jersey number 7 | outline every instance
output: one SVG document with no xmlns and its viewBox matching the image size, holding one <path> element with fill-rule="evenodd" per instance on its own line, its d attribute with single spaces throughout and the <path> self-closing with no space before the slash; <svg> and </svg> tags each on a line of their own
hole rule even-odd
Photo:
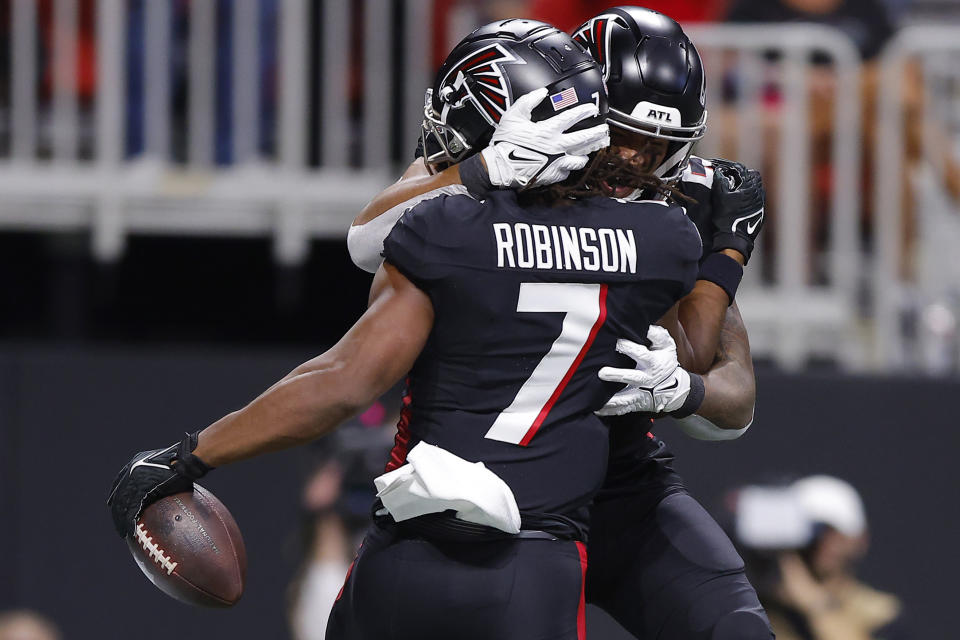
<svg viewBox="0 0 960 640">
<path fill-rule="evenodd" d="M 518 312 L 565 314 L 560 335 L 523 385 L 510 405 L 502 411 L 484 437 L 490 439 L 525 446 L 529 444 L 584 358 L 606 318 L 607 285 L 576 283 L 521 283 L 517 308 Z"/>
</svg>

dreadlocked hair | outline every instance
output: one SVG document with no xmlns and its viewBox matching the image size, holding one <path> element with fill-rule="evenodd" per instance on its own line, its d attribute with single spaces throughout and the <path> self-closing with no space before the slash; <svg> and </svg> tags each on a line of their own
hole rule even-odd
<svg viewBox="0 0 960 640">
<path fill-rule="evenodd" d="M 533 188 L 519 192 L 518 199 L 521 204 L 554 206 L 568 201 L 600 196 L 612 197 L 616 187 L 627 186 L 646 191 L 653 195 L 661 195 L 686 204 L 696 202 L 663 180 L 642 168 L 641 154 L 637 153 L 626 159 L 608 147 L 593 154 L 587 166 L 582 170 L 573 173 L 565 180 L 556 184 Z"/>
</svg>

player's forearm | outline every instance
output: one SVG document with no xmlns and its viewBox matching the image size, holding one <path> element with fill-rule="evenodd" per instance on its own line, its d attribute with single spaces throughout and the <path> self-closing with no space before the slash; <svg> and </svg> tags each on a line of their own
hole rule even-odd
<svg viewBox="0 0 960 640">
<path fill-rule="evenodd" d="M 705 388 L 704 401 L 697 413 L 723 429 L 742 429 L 752 421 L 756 396 L 755 379 L 747 334 L 738 308 L 735 303 L 727 309 L 724 322 L 719 333 L 719 345 L 716 351 L 715 360 L 708 372 L 702 376 Z"/>
<path fill-rule="evenodd" d="M 230 413 L 201 432 L 198 447 L 193 453 L 212 466 L 220 466 L 266 453 L 296 446 L 308 442 L 329 432 L 351 415 L 362 409 L 365 399 L 344 389 L 340 381 L 344 378 L 343 363 L 332 361 L 328 366 L 294 375 L 276 384 L 241 410 Z"/>
<path fill-rule="evenodd" d="M 681 367 L 692 372 L 695 365 L 695 355 L 692 347 L 679 320 L 679 301 L 662 317 L 655 323 L 666 329 L 675 343 L 677 348 L 677 359 Z"/>
<path fill-rule="evenodd" d="M 722 319 L 729 302 L 727 294 L 714 283 L 703 280 L 698 280 L 692 292 L 682 299 L 679 306 L 679 318 L 683 331 L 690 346 L 691 362 L 682 364 L 693 373 L 704 374 L 709 370 L 716 354 Z"/>
<path fill-rule="evenodd" d="M 390 265 L 383 265 L 377 277 L 381 285 L 370 307 L 336 345 L 322 355 L 302 364 L 244 408 L 223 418 L 201 432 L 198 447 L 192 452 L 210 466 L 219 466 L 269 452 L 298 445 L 326 434 L 348 417 L 368 406 L 408 372 L 427 340 L 433 324 L 433 308 L 429 297 Z"/>
<path fill-rule="evenodd" d="M 711 380 L 704 377 L 704 399 L 696 414 L 676 419 L 677 426 L 689 436 L 696 439 L 712 441 L 720 441 L 736 439 L 743 435 L 751 425 L 753 420 L 753 410 L 752 403 L 748 406 L 735 398 L 739 396 L 744 397 L 740 390 L 730 384 L 728 377 L 715 377 Z"/>
<path fill-rule="evenodd" d="M 692 355 L 692 363 L 680 363 L 691 372 L 703 374 L 710 370 L 718 350 L 721 330 L 730 302 L 730 298 L 723 288 L 710 281 L 701 279 L 696 282 L 693 291 L 680 301 L 678 311 L 679 321 L 686 339 L 689 343 Z M 733 250 L 724 250 L 723 253 L 733 258 L 742 265 L 743 255 Z"/>
<path fill-rule="evenodd" d="M 354 226 L 366 224 L 390 210 L 416 197 L 441 188 L 461 184 L 458 165 L 455 165 L 435 174 L 430 174 L 421 158 L 417 160 L 409 166 L 399 181 L 389 186 L 374 197 L 363 209 L 353 222 Z"/>
<path fill-rule="evenodd" d="M 713 371 L 703 377 L 705 390 L 703 403 L 696 414 L 705 418 L 718 427 L 724 429 L 741 429 L 749 425 L 753 418 L 753 403 L 745 400 L 751 393 L 738 387 L 733 380 L 738 379 L 743 379 L 739 372 L 733 371 L 734 367 L 726 366 Z"/>
<path fill-rule="evenodd" d="M 229 414 L 200 432 L 199 443 L 193 454 L 211 466 L 220 466 L 266 453 L 300 445 L 327 434 L 349 417 L 364 409 L 406 372 L 410 363 L 385 364 L 369 353 L 378 349 L 377 343 L 363 340 L 367 331 L 379 331 L 388 335 L 387 324 L 380 319 L 369 320 L 366 315 L 329 351 L 299 366 L 242 409 Z M 396 342 L 400 348 L 408 346 L 417 353 L 423 341 L 401 340 Z"/>
</svg>

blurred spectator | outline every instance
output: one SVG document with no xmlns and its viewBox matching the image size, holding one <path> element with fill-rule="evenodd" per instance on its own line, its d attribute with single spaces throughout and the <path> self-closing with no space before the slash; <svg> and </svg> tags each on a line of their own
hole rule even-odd
<svg viewBox="0 0 960 640">
<path fill-rule="evenodd" d="M 588 19 L 609 8 L 632 3 L 613 0 L 570 0 L 562 3 L 550 0 L 438 0 L 434 6 L 434 60 L 437 66 L 455 44 L 477 26 L 496 20 L 511 18 L 529 18 L 549 23 L 569 33 Z M 730 0 L 649 0 L 638 4 L 666 14 L 683 24 L 718 20 L 723 16 Z"/>
<path fill-rule="evenodd" d="M 867 522 L 861 498 L 853 486 L 836 478 L 820 475 L 801 479 L 787 487 L 746 487 L 739 492 L 736 507 L 735 539 L 743 547 L 748 569 L 779 640 L 895 640 L 906 637 L 899 600 L 895 596 L 878 591 L 858 580 L 855 572 L 857 563 L 866 553 L 868 546 Z"/>
<path fill-rule="evenodd" d="M 861 230 L 867 239 L 872 235 L 873 186 L 872 181 L 877 135 L 877 95 L 879 75 L 878 56 L 897 30 L 887 14 L 887 6 L 880 0 L 736 0 L 727 17 L 730 22 L 751 23 L 819 23 L 838 29 L 849 37 L 858 49 L 864 62 L 860 85 L 862 110 L 861 119 L 863 142 L 861 183 L 853 186 L 831 184 L 831 165 L 834 105 L 837 88 L 835 70 L 817 55 L 807 78 L 810 95 L 809 109 L 810 145 L 812 169 L 810 186 L 812 214 L 811 241 L 816 250 L 823 250 L 828 244 L 828 210 L 833 190 L 839 188 L 859 188 L 862 194 Z M 907 66 L 902 97 L 905 142 L 902 239 L 905 255 L 909 255 L 916 237 L 913 192 L 909 183 L 912 171 L 921 162 L 925 93 L 920 72 L 916 66 Z M 792 168 L 778 165 L 776 151 L 782 125 L 781 88 L 774 85 L 766 88 L 764 96 L 764 139 L 767 143 L 763 167 L 770 209 L 776 209 L 778 176 Z M 943 185 L 955 199 L 960 200 L 960 161 L 944 143 L 942 148 L 935 150 L 937 165 L 943 168 Z M 736 135 L 734 109 L 730 106 L 711 112 L 712 130 L 722 132 L 721 153 L 730 154 Z M 767 235 L 776 235 L 776 214 L 773 210 Z M 828 276 L 811 264 L 815 278 L 822 279 Z M 913 273 L 908 261 L 901 266 L 905 277 Z M 942 142 L 945 136 L 931 136 Z"/>
<path fill-rule="evenodd" d="M 345 523 L 335 507 L 340 495 L 344 472 L 335 459 L 320 465 L 308 481 L 303 493 L 304 522 L 303 527 L 305 556 L 298 576 L 292 588 L 293 598 L 291 617 L 292 634 L 295 640 L 323 640 L 329 613 L 343 582 L 353 550 Z"/>
<path fill-rule="evenodd" d="M 634 4 L 666 14 L 685 27 L 688 23 L 714 21 L 722 16 L 729 0 L 650 0 L 637 3 L 623 2 L 619 3 L 614 0 L 572 0 L 568 2 L 557 2 L 553 0 L 530 0 L 527 12 L 523 15 L 547 22 L 569 32 L 590 18 L 609 8 L 624 4 Z"/>
<path fill-rule="evenodd" d="M 393 441 L 397 413 L 385 407 L 398 405 L 395 392 L 377 402 L 355 420 L 315 446 L 315 467 L 305 484 L 301 501 L 303 512 L 301 535 L 302 561 L 290 588 L 291 603 L 290 622 L 294 640 L 323 640 L 330 611 L 343 583 L 349 567 L 370 521 L 370 508 L 375 496 L 373 478 L 382 473 Z"/>
<path fill-rule="evenodd" d="M 886 8 L 880 0 L 737 0 L 732 6 L 727 18 L 730 22 L 767 23 L 811 22 L 829 25 L 842 31 L 854 42 L 865 60 L 874 58 L 893 34 L 894 29 L 887 16 Z"/>
<path fill-rule="evenodd" d="M 37 7 L 38 13 L 38 23 L 41 38 L 43 89 L 47 97 L 53 90 L 57 80 L 69 83 L 65 88 L 76 93 L 82 104 L 89 105 L 93 99 L 96 81 L 95 4 L 94 0 L 81 0 L 77 3 L 76 32 L 71 34 L 75 39 L 76 51 L 67 51 L 58 59 L 54 57 L 54 43 L 58 31 L 64 29 L 63 25 L 54 23 L 54 0 L 40 0 Z M 67 68 L 66 73 L 56 73 L 55 69 L 62 71 L 63 66 Z"/>
<path fill-rule="evenodd" d="M 0 612 L 0 640 L 60 640 L 61 636 L 55 625 L 51 622 L 38 614 L 27 610 Z"/>
</svg>

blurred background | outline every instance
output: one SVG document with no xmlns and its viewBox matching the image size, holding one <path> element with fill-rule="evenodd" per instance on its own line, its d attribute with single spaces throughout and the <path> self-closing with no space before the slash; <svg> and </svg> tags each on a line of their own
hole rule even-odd
<svg viewBox="0 0 960 640">
<path fill-rule="evenodd" d="M 399 392 L 391 393 L 330 441 L 214 474 L 209 485 L 232 510 L 246 536 L 250 565 L 247 596 L 231 612 L 194 611 L 164 598 L 143 578 L 112 532 L 104 500 L 116 467 L 138 447 L 163 446 L 246 402 L 280 376 L 336 341 L 365 307 L 370 276 L 351 265 L 343 239 L 352 218 L 413 159 L 426 87 L 450 47 L 479 24 L 504 17 L 530 16 L 570 30 L 612 3 L 589 0 L 2 0 L 0 4 L 0 561 L 0 638 L 168 637 L 322 638 L 322 627 L 368 514 L 372 477 L 382 469 L 399 411 Z M 960 0 L 651 0 L 646 5 L 679 19 L 702 54 L 708 74 L 708 133 L 694 153 L 735 159 L 761 169 L 768 189 L 767 224 L 738 296 L 758 366 L 758 405 L 755 425 L 742 440 L 719 444 L 685 441 L 666 423 L 655 430 L 679 453 L 678 467 L 693 493 L 732 531 L 774 606 L 794 616 L 818 576 L 819 545 L 844 548 L 842 571 L 893 595 L 915 638 L 955 638 L 951 622 L 960 516 L 951 499 L 960 427 L 952 401 L 960 393 Z M 847 516 L 806 511 L 793 485 L 814 473 L 841 477 L 859 497 L 834 484 L 823 494 Z M 591 638 L 624 638 L 622 630 L 593 610 Z M 805 621 L 792 620 L 807 638 L 827 638 Z M 794 521 L 787 534 L 762 522 Z M 847 535 L 846 548 L 823 532 Z"/>
</svg>

